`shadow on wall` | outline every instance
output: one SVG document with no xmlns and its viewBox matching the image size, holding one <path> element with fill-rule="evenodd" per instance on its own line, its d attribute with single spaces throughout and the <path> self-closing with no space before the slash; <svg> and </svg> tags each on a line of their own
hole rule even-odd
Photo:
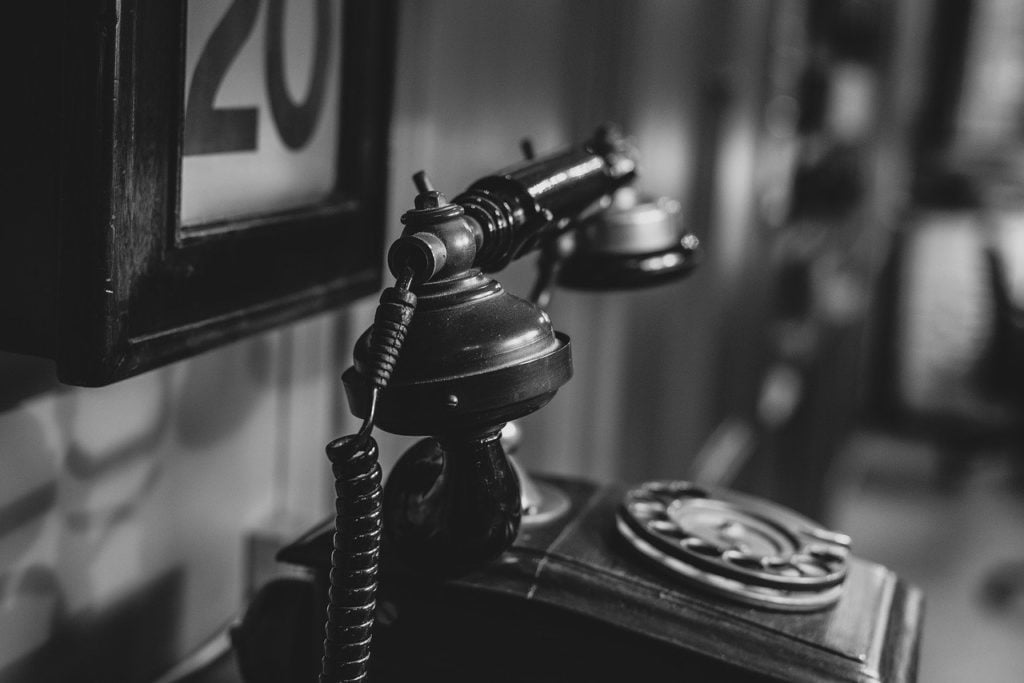
<svg viewBox="0 0 1024 683">
<path fill-rule="evenodd" d="M 195 460 L 181 461 L 182 454 L 231 459 L 242 449 L 230 441 L 259 438 L 245 433 L 247 427 L 273 431 L 272 420 L 257 420 L 262 406 L 265 416 L 272 361 L 272 345 L 263 338 L 101 389 L 51 391 L 22 402 L 5 400 L 6 412 L 0 413 L 0 452 L 4 465 L 0 485 L 0 681 L 67 681 L 86 671 L 90 680 L 149 681 L 181 655 L 183 621 L 194 618 L 186 588 L 194 571 L 231 577 L 240 576 L 232 561 L 239 551 L 218 546 L 214 531 L 199 541 L 186 539 L 191 490 L 216 491 L 216 482 L 192 482 L 192 478 L 224 477 L 231 467 L 196 467 Z M 254 495 L 224 496 L 225 517 L 236 513 L 243 520 L 249 508 L 265 506 L 266 490 Z M 204 619 L 223 621 L 224 605 L 219 605 Z"/>
<path fill-rule="evenodd" d="M 180 393 L 175 431 L 178 442 L 191 449 L 198 449 L 228 438 L 238 430 L 249 418 L 260 398 L 261 393 L 271 382 L 270 345 L 260 339 L 248 345 L 244 352 L 234 355 L 226 364 L 219 355 L 206 354 L 194 360 Z M 215 413 L 218 419 L 209 419 Z"/>
</svg>

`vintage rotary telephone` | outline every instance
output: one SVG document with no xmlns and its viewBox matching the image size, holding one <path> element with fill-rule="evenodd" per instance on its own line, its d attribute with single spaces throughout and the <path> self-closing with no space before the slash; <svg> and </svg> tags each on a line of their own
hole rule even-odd
<svg viewBox="0 0 1024 683">
<path fill-rule="evenodd" d="M 601 489 L 583 481 L 549 478 L 522 486 L 501 445 L 503 425 L 542 407 L 572 375 L 570 345 L 539 306 L 511 295 L 487 275 L 530 251 L 540 250 L 540 275 L 532 297 L 543 304 L 552 282 L 593 289 L 639 286 L 683 277 L 696 265 L 697 240 L 679 234 L 670 206 L 623 196 L 610 200 L 637 173 L 634 153 L 614 129 L 605 127 L 583 145 L 542 158 L 533 158 L 476 182 L 450 203 L 418 173 L 415 207 L 403 216 L 404 234 L 391 246 L 388 263 L 398 282 L 383 292 L 373 326 L 356 342 L 355 363 L 342 376 L 353 412 L 366 421 L 359 433 L 327 446 L 337 483 L 337 516 L 280 552 L 279 560 L 307 570 L 307 579 L 278 580 L 259 593 L 234 638 L 241 668 L 248 681 L 411 681 L 560 681 L 649 680 L 667 674 L 691 680 L 910 680 L 914 677 L 920 596 L 883 568 L 849 556 L 849 539 L 766 501 L 674 480 Z M 393 433 L 428 436 L 398 461 L 382 493 L 373 425 Z M 551 491 L 563 504 L 538 503 L 536 489 Z"/>
</svg>

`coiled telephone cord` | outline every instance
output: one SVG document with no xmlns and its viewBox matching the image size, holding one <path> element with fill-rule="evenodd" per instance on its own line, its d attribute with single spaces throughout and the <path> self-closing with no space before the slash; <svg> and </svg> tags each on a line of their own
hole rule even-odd
<svg viewBox="0 0 1024 683">
<path fill-rule="evenodd" d="M 330 583 L 320 683 L 360 683 L 368 679 L 382 529 L 382 494 L 378 447 L 371 435 L 380 392 L 388 383 L 395 367 L 416 306 L 416 296 L 409 291 L 413 277 L 412 269 L 406 269 L 394 287 L 385 289 L 381 296 L 370 335 L 368 378 L 372 386 L 369 412 L 357 434 L 336 439 L 326 447 L 335 480 L 336 504 L 335 529 L 331 559 Z"/>
</svg>

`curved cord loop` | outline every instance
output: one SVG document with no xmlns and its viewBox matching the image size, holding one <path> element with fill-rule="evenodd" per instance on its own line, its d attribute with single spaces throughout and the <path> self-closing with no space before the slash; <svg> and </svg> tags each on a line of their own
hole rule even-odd
<svg viewBox="0 0 1024 683">
<path fill-rule="evenodd" d="M 413 280 L 413 269 L 405 268 L 394 287 L 385 289 L 381 296 L 370 337 L 368 376 L 372 386 L 368 413 L 357 434 L 336 439 L 326 447 L 335 481 L 336 503 L 335 529 L 331 559 L 329 598 L 325 628 L 320 683 L 362 683 L 368 679 L 382 529 L 382 478 L 377 444 L 371 436 L 381 391 L 389 383 L 416 306 L 416 296 L 409 291 Z"/>
</svg>

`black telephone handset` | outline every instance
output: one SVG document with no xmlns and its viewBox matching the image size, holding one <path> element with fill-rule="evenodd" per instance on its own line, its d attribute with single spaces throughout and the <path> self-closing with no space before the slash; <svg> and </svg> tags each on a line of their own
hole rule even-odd
<svg viewBox="0 0 1024 683">
<path fill-rule="evenodd" d="M 337 518 L 312 531 L 278 555 L 285 562 L 311 570 L 312 584 L 273 584 L 258 598 L 235 638 L 246 680 L 341 680 L 556 681 L 650 680 L 662 674 L 694 680 L 782 681 L 913 680 L 921 596 L 883 568 L 849 556 L 848 538 L 765 501 L 681 482 L 651 482 L 636 488 L 604 488 L 568 479 L 542 479 L 540 489 L 556 492 L 567 505 L 524 507 L 523 488 L 500 443 L 503 425 L 544 406 L 572 373 L 569 341 L 537 305 L 508 294 L 486 274 L 533 250 L 541 250 L 538 301 L 553 281 L 586 289 L 631 287 L 684 277 L 697 263 L 697 240 L 676 232 L 672 206 L 615 193 L 635 177 L 633 152 L 614 129 L 605 128 L 580 147 L 523 163 L 477 182 L 450 203 L 418 173 L 416 208 L 402 216 L 406 229 L 388 255 L 399 284 L 385 291 L 373 327 L 361 337 L 343 379 L 353 412 L 366 420 L 360 434 L 329 445 L 339 496 Z M 369 435 L 374 423 L 393 433 L 428 436 L 399 459 L 381 496 L 375 443 Z M 308 640 L 279 630 L 312 612 Z M 322 668 L 323 610 L 327 604 L 328 623 Z"/>
</svg>

